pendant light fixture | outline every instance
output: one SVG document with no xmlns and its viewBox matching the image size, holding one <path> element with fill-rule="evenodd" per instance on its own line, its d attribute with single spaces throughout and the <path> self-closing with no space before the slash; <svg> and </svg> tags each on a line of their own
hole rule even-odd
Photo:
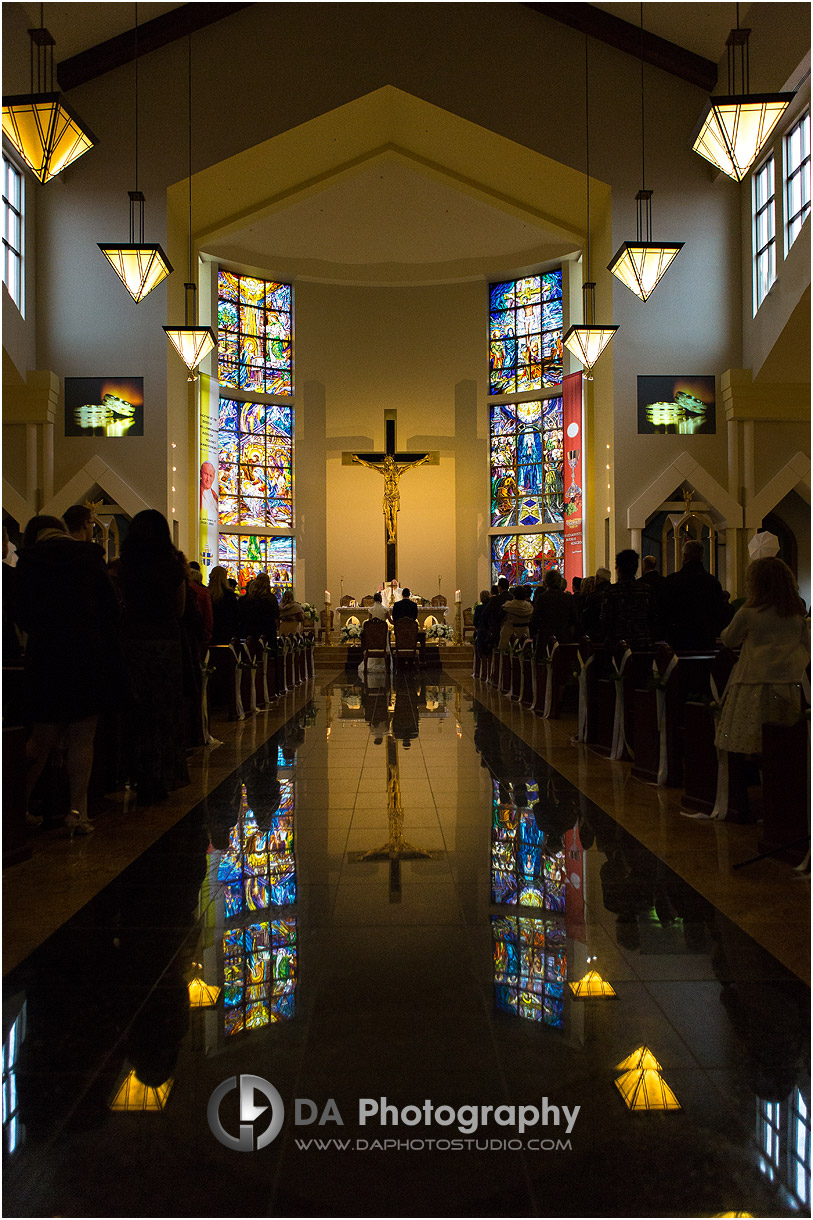
<svg viewBox="0 0 813 1220">
<path fill-rule="evenodd" d="M 145 198 L 138 188 L 138 127 L 139 105 L 138 76 L 138 3 L 135 7 L 134 55 L 135 69 L 135 190 L 128 192 L 130 203 L 130 244 L 98 243 L 100 249 L 108 260 L 135 302 L 139 303 L 172 272 L 172 267 L 160 244 L 144 244 L 144 210 Z"/>
<path fill-rule="evenodd" d="M 188 261 L 188 280 L 185 284 L 185 320 L 183 326 L 163 327 L 168 338 L 190 371 L 188 381 L 198 380 L 194 372 L 202 359 L 216 346 L 216 339 L 211 327 L 196 325 L 196 286 L 192 276 L 192 68 L 191 32 L 188 36 Z"/>
<path fill-rule="evenodd" d="M 592 369 L 619 327 L 612 325 L 599 325 L 595 323 L 595 284 L 590 277 L 590 177 L 589 154 L 589 93 L 588 36 L 585 34 L 585 115 L 586 137 L 587 223 L 586 242 L 586 280 L 583 284 L 583 321 L 581 325 L 570 326 L 563 339 L 564 344 L 584 366 L 585 380 L 592 380 Z"/>
<path fill-rule="evenodd" d="M 744 179 L 794 95 L 793 93 L 749 94 L 749 28 L 739 28 L 739 3 L 736 7 L 736 28 L 730 31 L 726 42 L 728 63 L 728 95 L 711 97 L 693 133 L 693 150 L 738 182 Z M 735 93 L 738 70 L 740 79 L 740 93 Z"/>
<path fill-rule="evenodd" d="M 97 143 L 97 139 L 68 103 L 63 94 L 54 89 L 53 48 L 56 42 L 43 23 L 44 5 L 40 4 L 40 28 L 28 30 L 30 41 L 30 94 L 3 96 L 3 133 L 41 183 L 49 181 Z M 37 87 L 34 91 L 34 67 L 36 61 Z"/>
<path fill-rule="evenodd" d="M 653 192 L 646 189 L 645 156 L 643 24 L 643 3 L 640 7 L 641 37 L 640 57 L 641 75 L 642 184 L 642 189 L 636 194 L 637 216 L 637 238 L 635 242 L 627 242 L 622 245 L 607 268 L 644 302 L 648 299 L 672 262 L 682 248 L 684 243 L 657 243 L 652 241 L 651 201 Z"/>
</svg>

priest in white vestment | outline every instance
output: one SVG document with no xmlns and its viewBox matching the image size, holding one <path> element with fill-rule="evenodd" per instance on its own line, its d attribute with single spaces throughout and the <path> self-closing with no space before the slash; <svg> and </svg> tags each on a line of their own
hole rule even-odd
<svg viewBox="0 0 813 1220">
<path fill-rule="evenodd" d="M 382 603 L 387 610 L 391 610 L 394 604 L 401 600 L 401 589 L 396 578 L 382 585 Z"/>
</svg>

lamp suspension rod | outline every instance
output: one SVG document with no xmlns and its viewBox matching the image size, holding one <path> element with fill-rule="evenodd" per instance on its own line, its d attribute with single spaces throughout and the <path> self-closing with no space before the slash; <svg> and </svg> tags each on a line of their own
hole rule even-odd
<svg viewBox="0 0 813 1220">
<path fill-rule="evenodd" d="M 138 3 L 134 3 L 135 17 L 134 44 L 135 86 L 135 191 L 138 192 L 138 175 L 139 159 L 138 155 L 139 133 L 139 86 L 138 63 Z"/>
<path fill-rule="evenodd" d="M 587 188 L 587 269 L 586 281 L 591 283 L 590 266 L 590 173 L 589 150 L 589 83 L 588 50 L 589 36 L 585 33 L 585 113 L 586 135 L 586 166 Z"/>
<path fill-rule="evenodd" d="M 643 39 L 643 1 L 640 5 L 640 65 L 641 87 L 641 121 L 642 143 L 642 190 L 646 190 L 645 176 L 645 136 L 644 113 L 644 62 Z"/>
<path fill-rule="evenodd" d="M 191 29 L 188 35 L 188 167 L 189 171 L 188 184 L 188 282 L 192 284 L 192 151 L 192 54 Z M 188 316 L 185 323 L 189 324 Z"/>
</svg>

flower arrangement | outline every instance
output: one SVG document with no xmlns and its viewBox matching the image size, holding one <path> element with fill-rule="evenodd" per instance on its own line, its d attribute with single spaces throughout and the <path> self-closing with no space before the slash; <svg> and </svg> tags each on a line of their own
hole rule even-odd
<svg viewBox="0 0 813 1220">
<path fill-rule="evenodd" d="M 436 622 L 427 629 L 426 635 L 427 641 L 442 641 L 440 640 L 451 641 L 454 637 L 454 628 L 450 625 L 445 624 L 440 622 Z"/>
<path fill-rule="evenodd" d="M 305 619 L 308 622 L 315 623 L 318 619 L 318 612 L 313 604 L 305 602 L 301 603 Z"/>
<path fill-rule="evenodd" d="M 351 643 L 361 638 L 361 626 L 358 624 L 352 624 L 348 623 L 342 627 L 341 634 L 341 643 Z"/>
</svg>

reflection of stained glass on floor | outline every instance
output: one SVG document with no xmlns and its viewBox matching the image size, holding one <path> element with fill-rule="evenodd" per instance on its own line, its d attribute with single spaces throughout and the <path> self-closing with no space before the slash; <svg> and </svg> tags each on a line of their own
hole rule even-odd
<svg viewBox="0 0 813 1220">
<path fill-rule="evenodd" d="M 296 917 L 270 919 L 225 929 L 223 942 L 225 1025 L 226 1036 L 293 1017 L 297 970 Z M 270 907 L 287 907 L 295 905 L 297 894 L 293 823 L 294 799 L 293 779 L 279 780 L 279 802 L 260 827 L 253 811 L 248 806 L 245 785 L 242 791 L 240 814 L 230 834 L 229 846 L 219 861 L 217 877 L 221 884 L 226 921 L 261 912 Z"/>
<path fill-rule="evenodd" d="M 757 1141 L 760 1151 L 759 1165 L 762 1173 L 779 1188 L 789 1206 L 809 1213 L 811 1198 L 811 1128 L 809 1100 L 806 1104 L 801 1088 L 795 1088 L 789 1097 L 781 1101 L 768 1101 L 757 1097 Z"/>
<path fill-rule="evenodd" d="M 492 839 L 492 901 L 497 904 L 539 907 L 547 911 L 563 913 L 565 909 L 566 864 L 564 850 L 552 851 L 546 847 L 546 835 L 537 823 L 532 807 L 539 800 L 538 785 L 535 781 L 523 786 L 523 807 L 518 806 L 509 799 L 508 786 L 494 780 Z"/>
<path fill-rule="evenodd" d="M 495 995 L 497 1008 L 501 1011 L 557 1029 L 563 1028 L 563 998 L 566 967 L 564 929 L 557 920 L 501 916 L 492 916 L 492 925 Z"/>
<path fill-rule="evenodd" d="M 265 921 L 227 930 L 223 940 L 224 972 L 225 1033 L 227 1037 L 243 1031 L 260 1028 L 271 1023 L 293 1019 L 297 971 L 296 918 Z"/>
</svg>

